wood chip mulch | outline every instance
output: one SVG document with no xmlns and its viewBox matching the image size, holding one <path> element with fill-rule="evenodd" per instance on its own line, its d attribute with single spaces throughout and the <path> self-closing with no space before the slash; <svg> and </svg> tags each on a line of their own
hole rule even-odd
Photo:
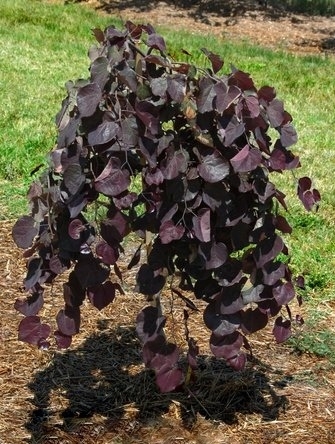
<svg viewBox="0 0 335 444">
<path fill-rule="evenodd" d="M 208 333 L 203 324 L 201 313 L 191 313 L 189 328 L 200 347 L 199 368 L 196 379 L 183 391 L 170 394 L 159 394 L 151 373 L 145 370 L 141 361 L 141 352 L 134 328 L 134 321 L 138 312 L 145 304 L 141 295 L 133 293 L 133 282 L 136 269 L 130 271 L 123 285 L 127 293 L 117 298 L 112 305 L 100 312 L 84 303 L 81 332 L 76 337 L 70 349 L 63 351 L 52 350 L 41 351 L 17 341 L 17 326 L 22 316 L 12 308 L 16 297 L 22 296 L 22 280 L 25 274 L 25 265 L 20 253 L 11 240 L 12 221 L 0 222 L 0 262 L 2 270 L 0 284 L 0 351 L 1 355 L 0 376 L 1 397 L 0 402 L 0 444 L 39 443 L 84 444 L 172 444 L 176 443 L 201 444 L 266 444 L 270 443 L 333 444 L 335 440 L 335 383 L 334 368 L 325 360 L 306 355 L 299 355 L 286 345 L 276 345 L 271 335 L 271 327 L 249 339 L 253 347 L 254 357 L 243 372 L 234 372 L 220 361 L 213 359 L 208 349 Z M 167 293 L 164 298 L 165 309 L 168 314 L 170 338 L 183 346 L 182 311 L 184 307 Z M 48 290 L 45 305 L 41 313 L 42 319 L 50 319 L 62 305 L 61 282 Z M 181 328 L 172 327 L 172 315 Z M 129 258 L 125 257 L 123 262 L 128 263 Z"/>
</svg>

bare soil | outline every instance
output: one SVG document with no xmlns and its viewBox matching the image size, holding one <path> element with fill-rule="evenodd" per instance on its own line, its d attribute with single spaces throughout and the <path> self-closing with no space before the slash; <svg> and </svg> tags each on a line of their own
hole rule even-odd
<svg viewBox="0 0 335 444">
<path fill-rule="evenodd" d="M 199 368 L 196 379 L 182 391 L 171 394 L 158 394 L 151 372 L 147 372 L 142 365 L 140 347 L 134 329 L 135 316 L 145 304 L 141 296 L 133 292 L 135 270 L 131 270 L 123 284 L 126 294 L 118 297 L 111 306 L 99 313 L 86 302 L 83 307 L 83 319 L 80 334 L 76 336 L 71 349 L 61 352 L 56 350 L 40 351 L 17 341 L 17 327 L 21 317 L 12 307 L 16 297 L 23 296 L 22 281 L 25 275 L 25 262 L 11 240 L 12 221 L 0 222 L 0 351 L 1 355 L 0 374 L 0 444 L 38 443 L 105 444 L 269 444 L 293 443 L 298 444 L 335 444 L 335 383 L 334 368 L 327 360 L 306 354 L 300 355 L 287 345 L 276 345 L 271 335 L 271 326 L 250 338 L 254 355 L 243 372 L 234 373 L 223 363 L 213 359 L 208 348 L 208 333 L 203 325 L 201 313 L 191 313 L 189 327 L 200 348 Z M 88 0 L 88 6 L 98 8 L 101 12 L 119 15 L 123 19 L 191 30 L 195 32 L 213 34 L 226 39 L 243 39 L 269 47 L 302 53 L 320 53 L 333 50 L 330 43 L 335 35 L 334 19 L 290 14 L 278 8 L 264 8 L 255 1 L 216 1 L 168 2 L 125 0 L 102 1 Z M 169 317 L 170 337 L 183 347 L 182 305 L 167 292 L 164 304 Z M 55 315 L 62 304 L 62 282 L 48 289 L 41 317 L 46 320 Z M 133 247 L 128 246 L 123 267 L 128 263 Z"/>
</svg>

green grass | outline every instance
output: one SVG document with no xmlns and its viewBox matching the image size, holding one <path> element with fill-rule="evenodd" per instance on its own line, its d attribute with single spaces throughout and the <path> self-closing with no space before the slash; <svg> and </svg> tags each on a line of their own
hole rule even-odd
<svg viewBox="0 0 335 444">
<path fill-rule="evenodd" d="M 2 109 L 0 115 L 0 181 L 2 218 L 10 218 L 21 212 L 22 200 L 11 200 L 12 193 L 17 188 L 22 195 L 22 188 L 27 186 L 30 180 L 30 172 L 39 164 L 45 162 L 46 154 L 53 145 L 56 135 L 54 118 L 65 95 L 64 85 L 67 80 L 87 76 L 88 63 L 87 50 L 94 42 L 91 32 L 92 28 L 109 24 L 111 20 L 97 15 L 92 10 L 74 5 L 53 4 L 37 0 L 24 1 L 20 0 L 2 0 L 0 4 L 0 34 L 1 48 L 0 95 L 2 99 Z"/>
<path fill-rule="evenodd" d="M 177 59 L 185 58 L 181 51 L 182 47 L 192 54 L 191 63 L 203 65 L 207 62 L 199 48 L 205 47 L 224 56 L 227 72 L 231 64 L 250 73 L 258 86 L 266 84 L 276 87 L 279 98 L 283 99 L 287 109 L 292 115 L 300 138 L 295 150 L 301 157 L 302 166 L 298 176 L 311 175 L 322 194 L 322 202 L 318 213 L 305 213 L 295 196 L 295 180 L 290 174 L 276 177 L 276 181 L 281 189 L 288 195 L 289 211 L 288 218 L 294 229 L 293 234 L 286 240 L 291 253 L 290 265 L 295 274 L 305 274 L 307 288 L 305 299 L 310 325 L 314 325 L 315 341 L 300 342 L 306 350 L 315 350 L 311 344 L 320 341 L 328 341 L 328 331 L 323 328 L 318 332 L 318 325 L 325 325 L 331 303 L 334 307 L 335 291 L 333 272 L 335 265 L 335 182 L 333 178 L 335 144 L 333 134 L 335 123 L 334 103 L 335 99 L 335 59 L 320 55 L 300 56 L 253 46 L 245 42 L 235 43 L 206 36 L 160 29 L 166 39 L 171 55 Z M 65 95 L 64 85 L 67 80 L 87 77 L 89 62 L 86 51 L 95 42 L 90 29 L 118 23 L 115 18 L 100 15 L 83 4 L 65 4 L 61 1 L 31 0 L 0 0 L 0 52 L 1 56 L 0 87 L 2 106 L 0 117 L 0 205 L 1 219 L 12 219 L 26 211 L 25 193 L 31 180 L 30 173 L 38 164 L 45 162 L 46 155 L 54 143 L 56 134 L 54 118 Z"/>
</svg>

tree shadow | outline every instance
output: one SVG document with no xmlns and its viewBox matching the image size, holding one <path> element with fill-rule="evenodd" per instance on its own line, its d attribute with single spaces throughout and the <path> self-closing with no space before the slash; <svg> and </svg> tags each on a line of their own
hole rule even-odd
<svg viewBox="0 0 335 444">
<path fill-rule="evenodd" d="M 29 386 L 34 396 L 32 401 L 33 409 L 25 426 L 32 436 L 25 443 L 47 443 L 50 436 L 58 429 L 72 434 L 81 427 L 81 420 L 91 418 L 93 425 L 95 420 L 93 416 L 98 415 L 101 428 L 115 430 L 124 428 L 126 424 L 137 424 L 138 429 L 154 421 L 159 422 L 174 402 L 180 405 L 182 425 L 188 429 L 196 423 L 199 414 L 207 419 L 221 421 L 230 424 L 238 422 L 238 413 L 251 414 L 258 413 L 264 421 L 276 419 L 286 409 L 287 397 L 278 395 L 274 387 L 284 386 L 290 381 L 278 373 L 271 381 L 267 374 L 269 369 L 263 363 L 255 362 L 251 369 L 238 373 L 233 371 L 220 360 L 205 356 L 199 356 L 198 379 L 179 392 L 164 394 L 158 393 L 152 373 L 144 369 L 141 360 L 141 351 L 134 327 L 125 326 L 109 329 L 106 323 L 100 322 L 100 331 L 88 338 L 78 348 L 56 353 L 51 363 L 44 369 L 36 373 Z"/>
<path fill-rule="evenodd" d="M 284 16 L 288 15 L 287 9 L 279 4 L 279 2 L 263 0 L 225 0 L 227 1 L 217 0 L 206 1 L 200 0 L 164 0 L 165 4 L 173 8 L 178 8 L 178 10 L 184 10 L 185 14 L 199 21 L 207 21 L 207 16 L 210 15 L 222 18 L 231 18 L 242 17 L 246 15 L 252 15 L 263 14 L 266 19 L 277 20 Z M 161 1 L 159 0 L 99 0 L 96 9 L 109 13 L 121 12 L 126 9 L 133 9 L 142 12 L 154 10 Z M 65 0 L 65 3 L 80 3 L 88 0 Z"/>
</svg>

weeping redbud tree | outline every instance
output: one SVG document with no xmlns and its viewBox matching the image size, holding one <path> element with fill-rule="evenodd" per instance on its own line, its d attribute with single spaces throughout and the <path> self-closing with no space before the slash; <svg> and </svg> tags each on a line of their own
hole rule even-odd
<svg viewBox="0 0 335 444">
<path fill-rule="evenodd" d="M 49 347 L 53 340 L 58 348 L 70 347 L 72 336 L 80 330 L 80 307 L 86 297 L 99 311 L 111 303 L 122 291 L 122 274 L 117 262 L 124 252 L 123 242 L 130 233 L 137 233 L 140 244 L 127 267 L 138 266 L 136 292 L 142 294 L 144 307 L 138 315 L 136 328 L 143 347 L 143 359 L 146 366 L 154 370 L 158 387 L 165 392 L 181 386 L 185 379 L 179 349 L 165 337 L 164 291 L 166 287 L 185 304 L 184 315 L 188 370 L 196 370 L 198 347 L 187 326 L 189 310 L 198 310 L 196 300 L 206 301 L 203 320 L 213 354 L 238 370 L 244 368 L 250 348 L 246 336 L 265 327 L 272 317 L 275 340 L 280 343 L 290 336 L 292 319 L 288 303 L 296 297 L 297 282 L 287 264 L 288 249 L 280 234 L 291 234 L 291 227 L 279 209 L 287 210 L 285 196 L 271 180 L 272 173 L 299 168 L 299 160 L 289 148 L 298 141 L 291 117 L 271 86 L 257 88 L 249 75 L 233 67 L 229 74 L 219 74 L 223 66 L 222 58 L 206 49 L 201 49 L 208 61 L 207 69 L 174 60 L 167 53 L 165 41 L 150 25 L 136 25 L 128 21 L 123 29 L 93 30 L 99 45 L 90 49 L 89 79 L 66 83 L 67 95 L 56 118 L 58 133 L 57 143 L 50 153 L 49 167 L 29 188 L 30 214 L 20 218 L 13 227 L 13 237 L 27 259 L 27 275 L 23 283 L 28 297 L 16 301 L 15 308 L 25 316 L 19 324 L 19 339 L 42 348 Z M 68 274 L 56 319 L 55 331 L 38 316 L 44 301 L 44 288 L 67 270 Z M 296 179 L 297 194 L 308 211 L 321 199 L 308 177 Z"/>
</svg>

